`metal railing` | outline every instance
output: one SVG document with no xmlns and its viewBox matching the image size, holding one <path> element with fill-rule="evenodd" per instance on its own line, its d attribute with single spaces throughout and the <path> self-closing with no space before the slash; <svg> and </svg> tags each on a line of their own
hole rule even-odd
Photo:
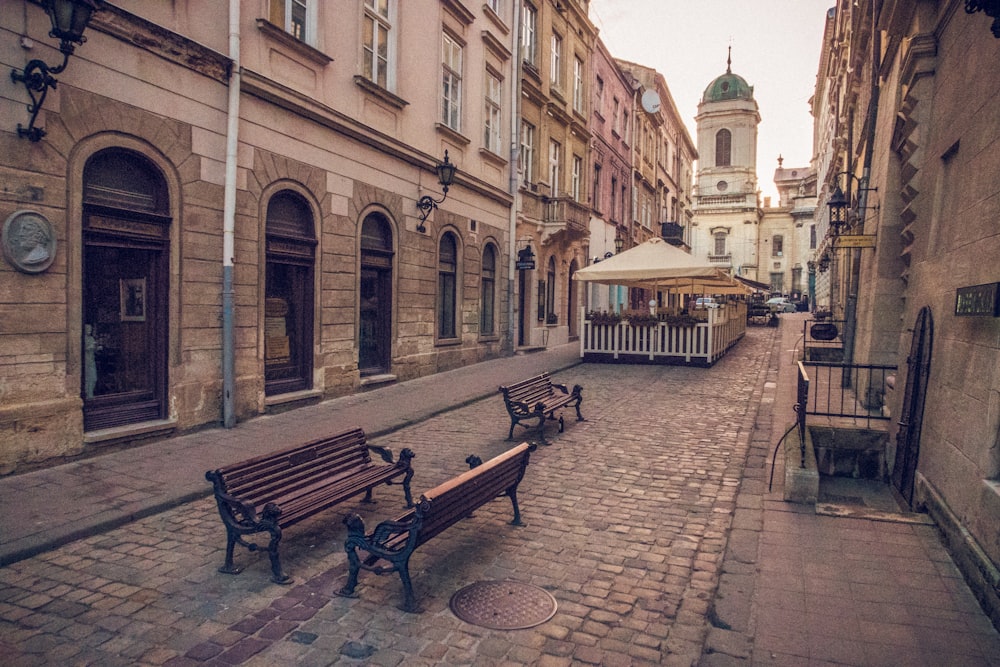
<svg viewBox="0 0 1000 667">
<path fill-rule="evenodd" d="M 799 402 L 804 408 L 804 412 L 798 417 L 804 421 L 805 415 L 847 418 L 864 421 L 866 427 L 870 427 L 872 421 L 888 421 L 891 417 L 884 411 L 888 376 L 896 373 L 897 365 L 847 364 L 827 362 L 800 362 L 800 376 L 804 374 L 807 367 L 812 378 L 805 376 L 804 396 L 801 376 L 799 382 Z"/>
</svg>

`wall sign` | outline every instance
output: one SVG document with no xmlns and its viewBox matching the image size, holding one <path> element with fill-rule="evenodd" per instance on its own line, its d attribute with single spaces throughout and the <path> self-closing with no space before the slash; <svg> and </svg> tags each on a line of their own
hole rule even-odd
<svg viewBox="0 0 1000 667">
<path fill-rule="evenodd" d="M 995 317 L 1000 316 L 1000 283 L 989 283 L 981 285 L 961 287 L 956 290 L 955 316 L 980 316 Z"/>
<path fill-rule="evenodd" d="M 51 266 L 54 261 L 56 252 L 56 240 L 54 230 L 51 224 L 42 214 L 27 209 L 11 214 L 5 221 L 0 239 L 4 258 L 13 266 L 20 271 L 31 274 L 43 272 Z"/>
</svg>

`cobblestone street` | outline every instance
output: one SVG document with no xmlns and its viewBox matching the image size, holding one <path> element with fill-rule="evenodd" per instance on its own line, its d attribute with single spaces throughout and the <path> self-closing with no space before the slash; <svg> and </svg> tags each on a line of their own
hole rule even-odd
<svg viewBox="0 0 1000 667">
<path fill-rule="evenodd" d="M 405 614 L 396 608 L 402 592 L 398 577 L 362 574 L 356 600 L 334 596 L 346 574 L 342 515 L 357 510 L 370 525 L 399 512 L 399 488 L 383 487 L 376 492 L 377 505 L 348 504 L 286 531 L 282 560 L 296 582 L 288 588 L 270 583 L 267 555 L 237 549 L 237 562 L 248 566 L 239 577 L 216 572 L 223 559 L 224 532 L 212 499 L 199 500 L 0 569 L 0 645 L 9 665 L 60 664 L 386 664 L 692 664 L 700 655 L 744 459 L 775 330 L 755 329 L 714 369 L 583 364 L 559 374 L 556 380 L 584 385 L 583 423 L 567 415 L 566 430 L 534 453 L 518 495 L 526 527 L 509 526 L 510 503 L 501 498 L 416 551 L 412 561 L 413 580 L 423 614 Z M 395 451 L 408 446 L 416 452 L 413 492 L 429 488 L 465 470 L 469 453 L 487 459 L 506 449 L 507 416 L 498 395 L 440 415 L 377 440 Z M 555 595 L 559 609 L 551 621 L 527 630 L 495 631 L 464 623 L 449 611 L 449 596 L 472 581 L 511 579 L 540 586 Z"/>
</svg>

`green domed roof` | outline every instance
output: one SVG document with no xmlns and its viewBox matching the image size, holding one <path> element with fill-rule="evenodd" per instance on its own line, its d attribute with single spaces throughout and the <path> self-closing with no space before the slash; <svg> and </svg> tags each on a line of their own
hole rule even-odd
<svg viewBox="0 0 1000 667">
<path fill-rule="evenodd" d="M 702 102 L 714 102 L 740 99 L 753 100 L 753 88 L 741 76 L 728 72 L 714 79 L 704 91 Z"/>
<path fill-rule="evenodd" d="M 753 100 L 753 88 L 741 76 L 731 73 L 731 46 L 730 55 L 727 59 L 727 72 L 713 80 L 705 90 L 703 95 L 702 102 L 714 102 L 739 99 L 748 100 Z"/>
</svg>

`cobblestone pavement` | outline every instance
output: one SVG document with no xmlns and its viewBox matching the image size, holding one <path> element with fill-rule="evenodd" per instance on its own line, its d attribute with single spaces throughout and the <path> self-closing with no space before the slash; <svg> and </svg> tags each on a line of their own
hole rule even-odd
<svg viewBox="0 0 1000 667">
<path fill-rule="evenodd" d="M 400 511 L 399 488 L 383 487 L 376 492 L 377 505 L 349 504 L 286 531 L 282 560 L 296 582 L 287 588 L 270 582 L 266 555 L 238 549 L 237 558 L 247 569 L 237 577 L 217 573 L 223 557 L 224 532 L 212 500 L 199 500 L 0 569 L 0 649 L 6 665 L 150 665 L 511 664 L 692 665 L 702 653 L 709 613 L 774 330 L 757 328 L 712 369 L 587 364 L 559 373 L 557 380 L 584 385 L 583 423 L 567 415 L 566 430 L 534 453 L 518 494 L 526 528 L 509 526 L 510 503 L 499 499 L 417 550 L 410 565 L 422 614 L 407 614 L 395 608 L 402 594 L 399 578 L 362 573 L 356 600 L 334 596 L 346 574 L 341 516 L 357 510 L 371 525 Z M 474 453 L 486 459 L 506 449 L 509 420 L 498 396 L 438 416 L 378 439 L 378 444 L 415 450 L 413 490 L 427 489 L 466 469 L 464 459 Z M 492 631 L 460 620 L 449 611 L 449 597 L 469 582 L 510 579 L 539 586 L 555 595 L 559 608 L 552 620 L 527 630 Z"/>
</svg>

